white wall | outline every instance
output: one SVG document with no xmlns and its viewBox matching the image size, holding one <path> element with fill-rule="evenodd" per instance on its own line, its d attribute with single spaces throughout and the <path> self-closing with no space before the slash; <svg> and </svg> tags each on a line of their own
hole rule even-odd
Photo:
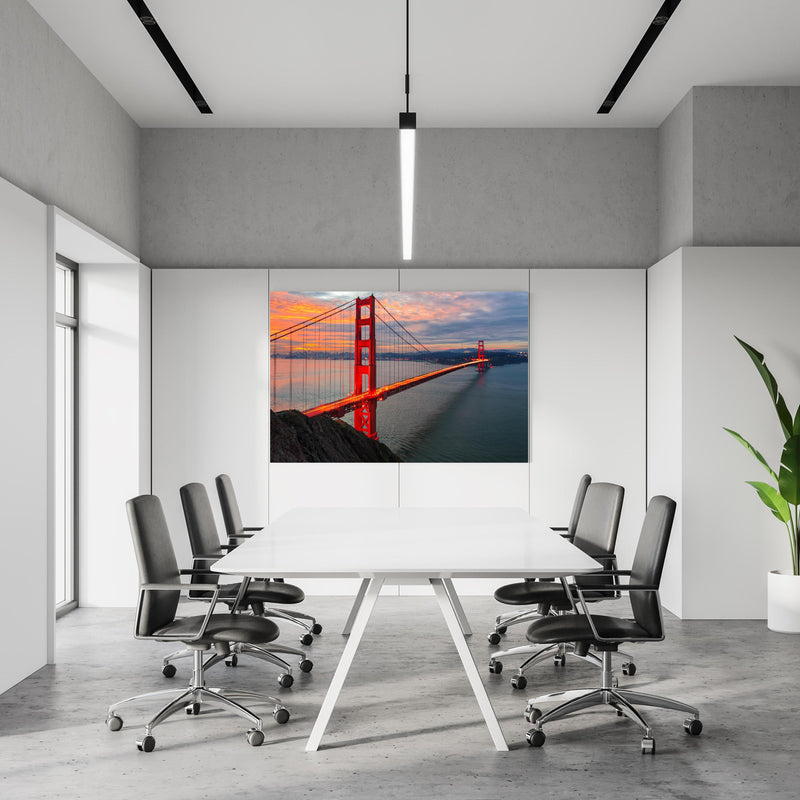
<svg viewBox="0 0 800 800">
<path fill-rule="evenodd" d="M 768 393 L 748 356 L 733 339 L 736 334 L 762 352 L 793 412 L 800 401 L 800 346 L 797 339 L 797 298 L 800 291 L 800 248 L 684 248 L 653 267 L 650 285 L 651 333 L 659 324 L 661 344 L 650 348 L 649 372 L 651 377 L 650 430 L 665 425 L 660 439 L 650 438 L 651 491 L 669 490 L 679 492 L 682 506 L 679 550 L 681 581 L 680 613 L 686 618 L 764 618 L 766 614 L 766 571 L 789 566 L 789 551 L 783 526 L 773 518 L 744 481 L 767 479 L 764 469 L 737 443 L 722 430 L 723 426 L 739 431 L 774 465 L 779 462 L 782 440 Z M 656 396 L 653 381 L 660 372 L 679 383 L 681 416 Z M 667 584 L 672 594 L 678 585 L 673 572 Z"/>
<path fill-rule="evenodd" d="M 588 471 L 597 479 L 621 483 L 627 490 L 619 541 L 623 561 L 627 559 L 637 536 L 644 508 L 645 432 L 645 273 L 641 270 L 264 270 L 155 270 L 153 277 L 153 491 L 162 497 L 179 554 L 188 561 L 189 549 L 178 496 L 179 485 L 193 480 L 205 482 L 217 510 L 213 478 L 220 472 L 229 472 L 234 481 L 245 524 L 261 524 L 296 506 L 379 506 L 453 504 L 521 506 L 552 524 L 566 524 L 579 476 Z M 526 290 L 531 283 L 531 387 L 530 464 L 268 464 L 268 290 L 364 290 L 484 289 Z M 307 593 L 351 593 L 356 583 L 303 581 Z M 461 586 L 462 590 L 486 592 L 491 586 Z"/>
<path fill-rule="evenodd" d="M 677 507 L 661 585 L 661 597 L 663 605 L 678 616 L 683 616 L 683 482 L 682 478 L 683 400 L 682 251 L 678 250 L 649 269 L 647 275 L 648 298 L 647 303 L 647 478 L 649 496 L 663 494 L 675 499 Z"/>
<path fill-rule="evenodd" d="M 242 511 L 254 526 L 267 520 L 268 410 L 268 286 L 266 270 L 157 270 L 153 272 L 152 334 L 153 338 L 152 478 L 153 492 L 161 498 L 180 564 L 188 566 L 192 557 L 179 497 L 179 486 L 196 481 L 206 484 L 221 532 L 224 528 L 216 499 L 215 476 L 226 472 L 232 477 Z"/>
<path fill-rule="evenodd" d="M 79 264 L 78 394 L 79 468 L 78 482 L 79 570 L 79 605 L 84 606 L 130 606 L 136 603 L 138 575 L 125 508 L 126 500 L 149 490 L 149 280 L 149 270 L 137 263 L 90 264 Z"/>
<path fill-rule="evenodd" d="M 0 424 L 2 428 L 2 457 L 0 461 L 0 506 L 3 515 L 2 540 L 4 557 L 0 560 L 0 605 L 4 610 L 2 621 L 6 641 L 14 646 L 0 661 L 0 693 L 47 663 L 49 637 L 52 631 L 52 591 L 49 571 L 48 512 L 51 482 L 48 435 L 49 424 L 48 401 L 50 386 L 48 352 L 53 347 L 48 338 L 53 336 L 52 298 L 48 292 L 48 231 L 46 206 L 0 178 L 0 262 L 2 266 L 3 290 L 0 294 L 0 332 L 3 388 L 0 392 Z"/>
<path fill-rule="evenodd" d="M 626 488 L 617 546 L 620 566 L 628 566 L 637 541 L 645 506 L 645 274 L 643 270 L 580 270 L 535 270 L 531 272 L 531 506 L 531 513 L 553 525 L 566 525 L 579 478 L 586 472 L 595 480 L 617 483 Z"/>
</svg>

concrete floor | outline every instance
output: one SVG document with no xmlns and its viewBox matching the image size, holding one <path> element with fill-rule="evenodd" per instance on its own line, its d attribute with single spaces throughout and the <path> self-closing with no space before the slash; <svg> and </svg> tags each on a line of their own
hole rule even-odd
<svg viewBox="0 0 800 800">
<path fill-rule="evenodd" d="M 510 660 L 503 675 L 490 675 L 485 666 L 491 649 L 485 638 L 488 623 L 502 608 L 490 598 L 466 597 L 462 601 L 476 633 L 470 643 L 511 750 L 498 754 L 492 745 L 433 597 L 381 597 L 319 752 L 305 753 L 304 745 L 344 643 L 339 633 L 350 604 L 349 599 L 312 597 L 305 603 L 326 627 L 309 650 L 316 665 L 310 675 L 299 674 L 292 689 L 279 689 L 270 666 L 244 657 L 236 670 L 219 665 L 209 672 L 210 684 L 236 685 L 281 696 L 293 716 L 283 727 L 265 717 L 266 742 L 258 749 L 246 745 L 244 719 L 213 710 L 192 718 L 177 715 L 156 729 L 157 749 L 145 755 L 134 744 L 154 705 L 127 706 L 123 731 L 112 733 L 105 727 L 106 705 L 123 697 L 171 685 L 160 673 L 160 656 L 173 649 L 168 645 L 132 639 L 132 609 L 79 609 L 57 623 L 57 664 L 41 670 L 0 697 L 0 796 L 14 800 L 29 798 L 224 798 L 456 798 L 539 797 L 624 798 L 628 800 L 798 798 L 795 763 L 800 724 L 797 672 L 800 638 L 771 633 L 761 621 L 712 622 L 667 620 L 667 639 L 662 643 L 632 647 L 638 669 L 635 677 L 620 676 L 620 684 L 674 697 L 699 706 L 706 729 L 699 738 L 685 735 L 680 712 L 647 710 L 657 743 L 656 756 L 640 753 L 641 732 L 630 722 L 603 708 L 547 725 L 548 740 L 541 750 L 527 747 L 522 713 L 527 697 L 541 692 L 596 685 L 598 670 L 572 658 L 565 669 L 546 663 L 533 669 L 525 692 L 509 687 Z M 510 629 L 508 646 L 523 642 L 522 628 Z M 187 676 L 188 661 L 181 661 L 175 687 Z M 282 639 L 295 640 L 287 625 Z M 14 656 L 7 642 L 5 658 Z"/>
</svg>

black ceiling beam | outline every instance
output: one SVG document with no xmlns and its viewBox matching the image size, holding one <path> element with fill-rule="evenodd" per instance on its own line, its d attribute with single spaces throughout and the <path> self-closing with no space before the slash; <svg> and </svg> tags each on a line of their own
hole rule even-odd
<svg viewBox="0 0 800 800">
<path fill-rule="evenodd" d="M 130 6 L 185 89 L 192 101 L 201 113 L 206 114 L 213 113 L 207 102 L 193 80 L 144 1 L 145 0 L 127 0 Z"/>
<path fill-rule="evenodd" d="M 665 0 L 653 20 L 648 27 L 639 43 L 597 112 L 599 114 L 608 114 L 637 70 L 652 46 L 668 22 L 674 12 L 680 4 L 681 0 Z"/>
</svg>

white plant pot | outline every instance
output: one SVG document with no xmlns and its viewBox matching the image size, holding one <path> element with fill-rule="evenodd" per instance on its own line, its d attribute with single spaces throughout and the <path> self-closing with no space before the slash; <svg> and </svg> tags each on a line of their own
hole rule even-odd
<svg viewBox="0 0 800 800">
<path fill-rule="evenodd" d="M 770 630 L 782 633 L 800 633 L 800 576 L 794 575 L 791 570 L 773 570 L 768 573 L 768 611 L 767 622 Z"/>
</svg>

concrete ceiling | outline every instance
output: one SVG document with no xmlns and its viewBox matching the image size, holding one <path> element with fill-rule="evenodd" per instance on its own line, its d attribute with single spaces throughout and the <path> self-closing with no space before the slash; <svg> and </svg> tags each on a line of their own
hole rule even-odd
<svg viewBox="0 0 800 800">
<path fill-rule="evenodd" d="M 479 127 L 657 127 L 693 85 L 800 85 L 800 2 L 796 0 L 683 0 L 609 115 L 595 113 L 662 4 L 658 0 L 410 0 L 411 110 L 417 112 L 418 128 Z M 405 2 L 399 0 L 146 0 L 150 9 L 214 113 L 200 115 L 126 0 L 27 0 L 141 127 L 396 127 L 398 112 L 405 109 Z"/>
</svg>

